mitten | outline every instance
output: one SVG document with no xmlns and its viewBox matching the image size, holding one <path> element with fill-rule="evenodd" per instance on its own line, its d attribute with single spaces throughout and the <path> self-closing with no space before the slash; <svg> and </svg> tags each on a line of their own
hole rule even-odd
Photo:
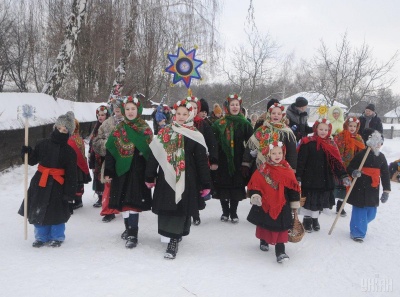
<svg viewBox="0 0 400 297">
<path fill-rule="evenodd" d="M 148 189 L 154 188 L 153 187 L 157 184 L 154 182 L 155 183 L 151 183 L 145 182 L 146 185 Z"/>
<path fill-rule="evenodd" d="M 359 178 L 361 176 L 362 172 L 359 170 L 354 170 L 352 173 L 352 177 L 355 178 Z"/>
<path fill-rule="evenodd" d="M 380 200 L 382 203 L 386 203 L 387 202 L 389 197 L 389 193 L 387 192 L 383 192 L 381 196 Z"/>
<path fill-rule="evenodd" d="M 260 195 L 258 194 L 253 194 L 250 199 L 250 203 L 253 205 L 260 206 L 262 205 L 262 199 Z"/>
<path fill-rule="evenodd" d="M 297 125 L 292 125 L 294 126 L 290 127 L 293 132 L 295 132 L 297 129 Z"/>
<path fill-rule="evenodd" d="M 254 158 L 258 157 L 257 156 L 258 151 L 259 150 L 255 149 L 250 151 L 250 155 Z"/>
<path fill-rule="evenodd" d="M 24 155 L 27 154 L 29 154 L 27 155 L 31 154 L 32 150 L 32 147 L 23 145 L 21 149 L 21 157 L 24 158 Z"/>
<path fill-rule="evenodd" d="M 343 185 L 347 187 L 351 185 L 351 181 L 349 177 L 346 177 L 342 179 Z M 353 172 L 354 174 L 354 171 Z"/>
<path fill-rule="evenodd" d="M 203 197 L 207 196 L 210 192 L 212 190 L 208 189 L 204 189 L 200 191 L 201 195 L 201 197 Z"/>
<path fill-rule="evenodd" d="M 241 168 L 241 172 L 243 177 L 246 178 L 248 177 L 250 172 L 250 168 L 246 166 L 242 166 Z"/>
</svg>

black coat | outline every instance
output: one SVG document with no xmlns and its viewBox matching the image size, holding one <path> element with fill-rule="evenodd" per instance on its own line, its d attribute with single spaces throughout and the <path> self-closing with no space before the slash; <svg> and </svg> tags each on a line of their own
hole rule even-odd
<svg viewBox="0 0 400 297">
<path fill-rule="evenodd" d="M 177 205 L 175 199 L 175 191 L 169 185 L 165 179 L 164 172 L 151 152 L 147 163 L 145 177 L 147 182 L 154 182 L 156 179 L 156 184 L 153 196 L 152 210 L 155 214 L 175 216 L 192 216 L 198 214 L 202 197 L 200 197 L 200 190 L 205 189 L 211 189 L 210 176 L 206 151 L 205 147 L 191 139 L 184 136 L 185 166 L 185 189 L 182 194 L 182 198 Z"/>
<path fill-rule="evenodd" d="M 288 230 L 292 225 L 293 220 L 292 217 L 292 211 L 290 206 L 290 202 L 299 201 L 300 199 L 299 192 L 286 188 L 285 189 L 285 194 L 286 202 L 281 211 L 281 212 L 276 219 L 272 219 L 269 214 L 264 212 L 263 208 L 260 206 L 253 205 L 248 215 L 247 220 L 251 223 L 258 226 L 268 230 L 278 232 Z M 261 195 L 261 192 L 252 190 L 247 194 L 251 197 L 250 195 L 257 194 Z"/>
<path fill-rule="evenodd" d="M 56 225 L 68 222 L 70 215 L 68 201 L 74 201 L 77 188 L 77 159 L 75 151 L 67 144 L 68 134 L 59 133 L 57 129 L 51 133 L 51 138 L 43 140 L 37 144 L 33 150 L 29 155 L 28 162 L 31 166 L 38 164 L 48 168 L 65 169 L 64 182 L 63 186 L 50 175 L 48 177 L 47 183 L 45 187 L 40 187 L 39 183 L 42 173 L 37 170 L 31 180 L 28 192 L 28 219 L 30 224 L 47 225 Z M 18 214 L 24 215 L 24 205 L 22 204 Z"/>
<path fill-rule="evenodd" d="M 357 207 L 375 207 L 379 206 L 379 187 L 372 187 L 371 184 L 372 180 L 371 177 L 363 174 L 357 179 L 352 191 L 349 196 L 347 202 Z M 389 191 L 391 190 L 389 170 L 385 156 L 381 152 L 377 157 L 371 150 L 364 164 L 363 168 L 367 167 L 370 168 L 376 168 L 380 169 L 380 176 L 382 184 L 383 190 Z M 347 168 L 347 171 L 350 175 L 354 170 L 358 169 L 364 156 L 366 152 L 366 148 L 364 150 L 356 154 L 352 160 Z"/>
<path fill-rule="evenodd" d="M 309 143 L 301 145 L 298 154 L 296 177 L 301 182 L 302 192 L 315 191 L 329 191 L 333 190 L 335 186 L 334 175 L 338 178 L 341 179 L 347 176 L 347 174 L 344 167 L 338 168 L 334 167 L 334 174 L 333 174 L 324 151 L 321 147 L 318 151 L 316 145 L 316 141 L 310 141 Z"/>
<path fill-rule="evenodd" d="M 109 208 L 121 210 L 125 206 L 137 208 L 141 210 L 150 210 L 152 202 L 151 191 L 145 184 L 146 159 L 140 154 L 139 150 L 135 148 L 131 165 L 129 171 L 120 176 L 117 176 L 115 170 L 115 160 L 108 150 L 106 152 L 104 176 L 108 176 L 112 178 L 110 191 Z"/>
<path fill-rule="evenodd" d="M 198 125 L 195 121 L 195 126 L 199 131 L 199 132 L 203 134 L 207 147 L 208 147 L 209 157 L 210 164 L 218 164 L 218 144 L 212 129 L 209 123 L 209 121 L 203 120 L 198 122 L 197 121 Z"/>
<path fill-rule="evenodd" d="M 298 109 L 295 106 L 295 104 L 292 104 L 287 108 L 286 115 L 289 120 L 289 127 L 293 130 L 295 135 L 296 135 L 296 140 L 298 141 L 303 137 L 304 137 L 313 132 L 313 128 L 308 126 L 308 113 L 306 112 L 300 113 Z"/>
<path fill-rule="evenodd" d="M 382 134 L 383 132 L 383 126 L 380 118 L 379 118 L 376 113 L 372 118 L 369 124 L 369 127 L 366 127 L 366 118 L 364 114 L 359 117 L 360 123 L 360 128 L 358 133 L 361 135 L 362 135 L 365 128 L 370 128 L 376 130 Z"/>
<path fill-rule="evenodd" d="M 219 158 L 218 160 L 219 164 L 215 174 L 215 183 L 214 185 L 218 193 L 218 189 L 238 189 L 243 192 L 247 184 L 250 177 L 244 178 L 241 171 L 243 157 L 245 150 L 245 144 L 252 135 L 253 131 L 251 124 L 244 126 L 244 128 L 235 130 L 234 137 L 234 156 L 233 160 L 235 169 L 235 171 L 232 176 L 229 174 L 228 165 L 228 161 L 227 157 L 220 144 L 218 144 L 218 154 Z"/>
</svg>

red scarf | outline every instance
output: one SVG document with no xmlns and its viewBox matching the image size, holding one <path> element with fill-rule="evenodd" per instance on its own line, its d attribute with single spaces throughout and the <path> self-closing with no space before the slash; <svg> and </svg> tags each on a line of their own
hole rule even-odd
<svg viewBox="0 0 400 297">
<path fill-rule="evenodd" d="M 300 187 L 296 179 L 294 172 L 288 163 L 284 159 L 278 164 L 270 163 L 270 161 L 265 162 L 259 169 L 254 172 L 247 186 L 248 190 L 256 190 L 261 192 L 262 200 L 262 207 L 265 213 L 269 213 L 270 217 L 275 220 L 279 215 L 286 202 L 285 194 L 284 191 L 286 187 L 295 191 L 300 192 Z"/>
<path fill-rule="evenodd" d="M 197 115 L 195 116 L 193 122 L 194 120 L 194 126 L 197 128 L 199 128 L 200 125 L 203 120 L 203 118 L 202 118 Z"/>
<path fill-rule="evenodd" d="M 82 139 L 79 135 L 73 134 L 68 140 L 68 145 L 71 146 L 74 150 L 76 154 L 77 158 L 77 165 L 85 174 L 89 174 L 89 170 L 86 158 L 84 154 L 84 144 Z"/>
<path fill-rule="evenodd" d="M 318 144 L 316 146 L 317 152 L 321 147 L 324 152 L 326 156 L 332 172 L 334 172 L 335 167 L 336 168 L 341 169 L 345 171 L 345 170 L 341 156 L 337 146 L 335 142 L 331 139 L 329 137 L 323 138 L 319 137 L 315 132 L 313 136 L 311 136 L 303 137 L 300 145 L 309 143 L 310 142 L 314 141 Z"/>
<path fill-rule="evenodd" d="M 380 182 L 380 169 L 378 168 L 363 167 L 362 169 L 362 173 L 366 175 L 371 177 L 372 181 L 371 186 L 375 188 L 379 186 Z"/>
</svg>

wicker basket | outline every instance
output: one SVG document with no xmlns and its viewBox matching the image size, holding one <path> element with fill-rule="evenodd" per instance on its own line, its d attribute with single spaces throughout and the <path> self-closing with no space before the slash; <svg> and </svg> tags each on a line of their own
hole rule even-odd
<svg viewBox="0 0 400 297">
<path fill-rule="evenodd" d="M 287 232 L 289 232 L 289 236 L 288 241 L 294 243 L 300 242 L 304 236 L 305 232 L 305 230 L 302 224 L 299 220 L 298 218 L 297 211 L 295 211 L 294 214 L 293 227 Z"/>
</svg>

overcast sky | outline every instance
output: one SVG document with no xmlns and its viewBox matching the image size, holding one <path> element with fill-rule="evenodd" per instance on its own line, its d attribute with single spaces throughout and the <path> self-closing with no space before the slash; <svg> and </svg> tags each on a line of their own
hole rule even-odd
<svg viewBox="0 0 400 297">
<path fill-rule="evenodd" d="M 255 19 L 257 27 L 260 32 L 268 32 L 273 39 L 281 46 L 281 53 L 287 53 L 294 52 L 297 61 L 301 58 L 312 58 L 320 44 L 321 38 L 332 49 L 341 39 L 343 35 L 347 30 L 349 40 L 352 46 L 359 47 L 364 41 L 371 47 L 374 57 L 379 61 L 386 61 L 400 49 L 400 0 L 278 0 L 253 0 L 255 11 Z M 220 30 L 222 41 L 228 48 L 244 42 L 245 35 L 244 28 L 250 0 L 223 0 L 222 13 L 220 17 Z M 398 80 L 392 88 L 395 94 L 400 94 L 400 61 L 398 61 L 391 75 Z"/>
</svg>

